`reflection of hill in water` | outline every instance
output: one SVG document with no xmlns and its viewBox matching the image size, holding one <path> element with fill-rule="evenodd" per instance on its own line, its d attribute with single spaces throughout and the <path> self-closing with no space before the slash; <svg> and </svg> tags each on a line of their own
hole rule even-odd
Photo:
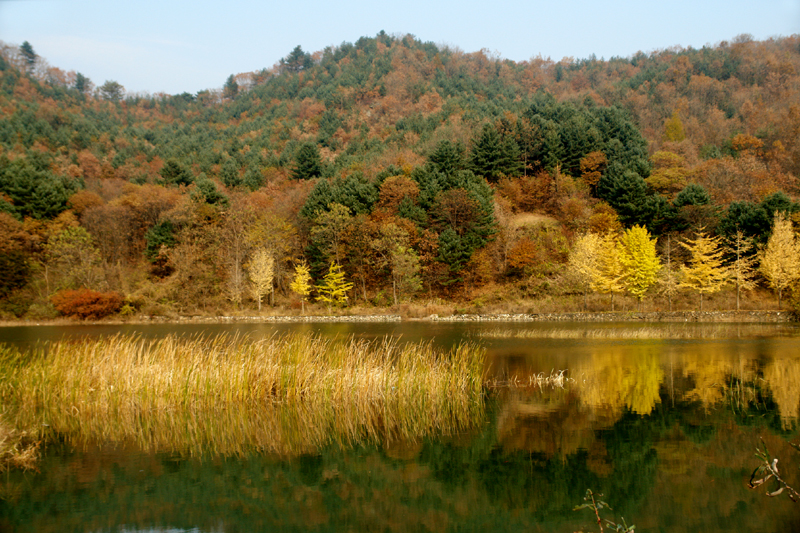
<svg viewBox="0 0 800 533">
<path fill-rule="evenodd" d="M 48 451 L 39 474 L 11 474 L 3 488 L 0 513 L 15 530 L 54 530 L 60 528 L 107 530 L 107 524 L 127 524 L 130 529 L 148 530 L 156 523 L 186 530 L 213 531 L 303 530 L 430 531 L 466 530 L 479 523 L 482 531 L 577 531 L 591 528 L 591 517 L 571 511 L 589 487 L 603 494 L 616 513 L 641 530 L 702 531 L 792 531 L 797 514 L 790 501 L 769 500 L 743 487 L 753 463 L 754 444 L 762 436 L 776 456 L 791 457 L 783 436 L 776 434 L 777 417 L 744 417 L 728 409 L 708 410 L 699 402 L 672 398 L 664 387 L 653 412 L 642 416 L 625 409 L 614 420 L 599 417 L 570 390 L 542 391 L 510 390 L 488 400 L 488 424 L 476 433 L 449 438 L 421 439 L 347 448 L 331 444 L 309 454 L 280 459 L 266 454 L 246 454 L 239 458 L 196 459 L 107 446 L 77 452 L 55 446 Z"/>
<path fill-rule="evenodd" d="M 128 524 L 129 530 L 174 529 L 206 531 L 312 530 L 331 531 L 360 530 L 368 531 L 457 530 L 569 532 L 592 529 L 592 517 L 571 511 L 589 488 L 604 495 L 616 514 L 637 525 L 637 531 L 798 531 L 797 507 L 787 499 L 769 499 L 744 487 L 754 465 L 754 449 L 762 437 L 773 454 L 788 464 L 797 456 L 785 440 L 797 441 L 798 344 L 795 339 L 748 339 L 738 340 L 593 339 L 590 343 L 567 339 L 488 348 L 494 375 L 524 379 L 532 373 L 568 368 L 573 380 L 566 388 L 512 388 L 489 393 L 483 423 L 445 438 L 434 431 L 417 437 L 352 441 L 332 438 L 323 424 L 348 425 L 344 420 L 306 418 L 320 413 L 289 410 L 260 419 L 222 410 L 202 422 L 175 417 L 170 434 L 206 426 L 214 446 L 229 446 L 233 456 L 202 457 L 142 452 L 141 445 L 88 444 L 86 449 L 54 444 L 47 449 L 38 473 L 10 473 L 1 488 L 0 527 L 15 531 L 108 530 L 110 524 Z M 276 438 L 301 444 L 284 454 L 264 443 L 256 439 Z M 244 435 L 257 445 L 241 450 L 232 445 Z M 375 410 L 376 424 L 387 424 L 385 414 Z M 800 469 L 786 468 L 795 483 Z"/>
<path fill-rule="evenodd" d="M 572 381 L 570 387 L 581 405 L 593 412 L 591 418 L 616 420 L 625 411 L 647 416 L 664 400 L 660 397 L 666 389 L 671 402 L 677 399 L 698 403 L 706 409 L 713 409 L 724 403 L 741 409 L 752 403 L 774 402 L 784 427 L 788 429 L 797 423 L 800 412 L 800 341 L 796 338 L 773 338 L 760 336 L 774 330 L 775 326 L 747 325 L 720 325 L 684 328 L 680 325 L 670 325 L 661 330 L 654 328 L 609 327 L 600 329 L 596 335 L 590 330 L 503 330 L 501 337 L 496 331 L 488 336 L 497 335 L 490 353 L 490 373 L 508 380 L 523 382 L 533 373 L 565 368 Z M 526 405 L 516 400 L 520 412 L 541 410 L 545 405 Z M 544 401 L 548 410 L 554 410 L 553 398 L 549 396 Z M 739 331 L 740 337 L 716 336 L 726 332 Z M 630 338 L 630 331 L 642 333 L 645 329 L 649 338 L 643 336 Z"/>
</svg>

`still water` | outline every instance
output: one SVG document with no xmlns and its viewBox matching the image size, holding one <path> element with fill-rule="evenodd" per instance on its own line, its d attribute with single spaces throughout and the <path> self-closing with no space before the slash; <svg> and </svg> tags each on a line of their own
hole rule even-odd
<svg viewBox="0 0 800 533">
<path fill-rule="evenodd" d="M 235 456 L 148 452 L 130 443 L 97 442 L 76 446 L 66 437 L 47 444 L 36 472 L 7 471 L 0 482 L 0 531 L 160 532 L 339 531 L 598 531 L 592 511 L 572 511 L 590 488 L 612 507 L 602 516 L 636 525 L 636 531 L 800 531 L 800 507 L 783 496 L 770 498 L 745 486 L 757 462 L 754 453 L 764 442 L 779 460 L 789 484 L 800 485 L 800 455 L 786 443 L 799 441 L 800 393 L 800 330 L 780 325 L 436 323 L 411 322 L 378 324 L 193 325 L 18 327 L 0 329 L 0 341 L 26 347 L 63 338 L 133 333 L 146 337 L 227 333 L 260 338 L 290 332 L 310 332 L 325 336 L 370 338 L 399 337 L 402 342 L 429 342 L 446 347 L 466 340 L 487 347 L 487 382 L 518 385 L 488 389 L 484 422 L 469 433 L 404 441 L 382 441 L 273 455 L 248 450 Z M 563 388 L 524 387 L 531 375 L 563 371 L 570 378 Z"/>
</svg>

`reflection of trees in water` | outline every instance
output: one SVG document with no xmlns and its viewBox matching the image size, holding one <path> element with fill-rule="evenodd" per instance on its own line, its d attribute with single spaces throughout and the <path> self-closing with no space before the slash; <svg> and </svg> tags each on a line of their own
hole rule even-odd
<svg viewBox="0 0 800 533">
<path fill-rule="evenodd" d="M 489 400 L 489 422 L 479 433 L 443 439 L 423 439 L 344 449 L 334 445 L 286 461 L 259 454 L 203 460 L 107 448 L 58 458 L 51 448 L 38 474 L 12 473 L 10 485 L 18 487 L 0 501 L 0 515 L 16 530 L 104 530 L 114 523 L 145 528 L 161 523 L 175 528 L 234 531 L 291 530 L 438 531 L 480 529 L 484 531 L 573 531 L 591 526 L 584 516 L 572 511 L 589 487 L 603 494 L 616 513 L 643 530 L 666 528 L 671 531 L 778 530 L 790 511 L 763 504 L 763 495 L 742 488 L 750 471 L 756 431 L 726 409 L 708 411 L 697 401 L 669 400 L 666 387 L 652 412 L 644 417 L 624 407 L 615 420 L 594 418 L 591 411 L 572 393 L 514 391 L 514 401 L 527 405 L 549 405 L 549 411 L 508 416 L 502 401 Z M 534 430 L 555 430 L 560 421 L 565 424 L 562 437 L 534 439 Z M 664 470 L 664 462 L 684 463 L 688 468 Z M 767 439 L 771 451 L 784 454 L 775 439 Z M 516 430 L 526 436 L 517 440 Z"/>
<path fill-rule="evenodd" d="M 777 405 L 780 412 L 781 423 L 784 429 L 788 429 L 797 423 L 800 412 L 800 356 L 790 357 L 777 355 L 764 367 L 763 376 L 772 394 L 772 398 Z"/>
<path fill-rule="evenodd" d="M 707 343 L 702 345 L 702 349 L 691 352 L 684 351 L 677 359 L 678 373 L 692 382 L 692 386 L 684 392 L 684 398 L 690 401 L 698 401 L 707 409 L 712 409 L 724 404 L 734 411 L 746 411 L 760 403 L 770 400 L 776 404 L 777 413 L 770 412 L 767 416 L 778 415 L 783 429 L 788 429 L 795 424 L 800 416 L 800 355 L 785 349 L 778 343 L 772 343 L 749 350 L 741 350 L 732 357 L 730 344 Z"/>
<path fill-rule="evenodd" d="M 596 410 L 605 410 L 617 416 L 625 409 L 643 415 L 650 413 L 659 401 L 659 389 L 664 375 L 660 359 L 660 345 L 649 343 L 633 343 L 626 346 L 608 345 L 599 345 L 586 365 L 578 365 L 572 374 L 578 381 L 578 387 L 581 399 L 589 407 Z"/>
</svg>

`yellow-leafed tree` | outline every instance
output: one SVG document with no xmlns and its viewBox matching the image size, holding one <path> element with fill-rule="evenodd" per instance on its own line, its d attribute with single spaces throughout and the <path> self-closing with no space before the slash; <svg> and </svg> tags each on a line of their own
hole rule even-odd
<svg viewBox="0 0 800 533">
<path fill-rule="evenodd" d="M 663 267 L 659 275 L 659 294 L 667 297 L 670 313 L 673 309 L 673 296 L 678 293 L 679 283 L 677 273 L 672 260 L 673 251 L 672 236 L 668 233 L 662 246 L 662 256 L 664 259 Z"/>
<path fill-rule="evenodd" d="M 730 265 L 730 279 L 736 288 L 736 310 L 740 311 L 740 299 L 742 291 L 751 291 L 757 284 L 754 278 L 757 271 L 756 267 L 757 257 L 750 253 L 753 248 L 753 244 L 752 240 L 745 237 L 742 231 L 737 231 L 736 235 L 732 238 L 728 240 L 728 248 L 729 252 L 734 258 Z"/>
<path fill-rule="evenodd" d="M 576 240 L 570 252 L 568 269 L 582 287 L 584 296 L 584 310 L 587 310 L 587 294 L 594 286 L 595 281 L 599 274 L 599 265 L 602 243 L 602 237 L 594 233 L 586 233 L 579 236 Z"/>
<path fill-rule="evenodd" d="M 700 311 L 702 311 L 704 295 L 719 292 L 729 280 L 729 269 L 723 262 L 724 253 L 720 246 L 720 237 L 708 237 L 704 232 L 699 231 L 695 239 L 689 239 L 680 243 L 690 254 L 689 264 L 681 267 L 681 279 L 680 287 L 690 289 L 698 292 L 700 296 Z"/>
<path fill-rule="evenodd" d="M 251 293 L 258 303 L 258 309 L 261 310 L 262 298 L 272 289 L 274 274 L 274 257 L 264 248 L 258 248 L 247 265 L 248 275 L 251 282 Z"/>
<path fill-rule="evenodd" d="M 597 275 L 596 275 L 592 285 L 593 289 L 600 293 L 611 295 L 611 310 L 614 311 L 614 295 L 623 291 L 625 287 L 623 283 L 623 279 L 624 273 L 622 264 L 620 261 L 619 244 L 616 236 L 610 233 L 600 237 L 601 242 L 599 251 Z"/>
<path fill-rule="evenodd" d="M 779 309 L 781 305 L 782 291 L 789 286 L 796 280 L 800 278 L 800 244 L 793 230 L 791 221 L 786 219 L 781 213 L 776 212 L 774 220 L 773 229 L 766 248 L 763 252 L 761 259 L 760 270 L 772 288 L 778 292 Z"/>
<path fill-rule="evenodd" d="M 316 301 L 322 301 L 328 304 L 329 314 L 332 305 L 344 305 L 347 301 L 347 292 L 353 287 L 353 283 L 346 281 L 344 272 L 339 264 L 335 262 L 331 262 L 328 273 L 325 275 L 321 284 L 315 287 L 318 294 Z"/>
<path fill-rule="evenodd" d="M 637 225 L 623 232 L 619 239 L 618 254 L 623 273 L 622 282 L 626 290 L 638 300 L 640 308 L 644 296 L 650 287 L 655 284 L 658 279 L 658 274 L 661 269 L 661 263 L 656 253 L 656 240 L 652 238 L 646 228 Z"/>
<path fill-rule="evenodd" d="M 293 281 L 290 284 L 290 289 L 301 297 L 301 309 L 304 314 L 304 304 L 308 295 L 310 294 L 312 287 L 311 282 L 311 278 L 308 265 L 304 263 L 296 265 Z"/>
</svg>

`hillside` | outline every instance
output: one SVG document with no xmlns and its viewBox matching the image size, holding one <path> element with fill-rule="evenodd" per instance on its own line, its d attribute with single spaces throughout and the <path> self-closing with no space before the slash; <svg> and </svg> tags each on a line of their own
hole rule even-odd
<svg viewBox="0 0 800 533">
<path fill-rule="evenodd" d="M 562 275 L 576 235 L 644 225 L 656 236 L 687 237 L 699 228 L 727 237 L 740 230 L 766 244 L 775 210 L 795 213 L 800 168 L 800 36 L 757 42 L 745 36 L 704 49 L 675 49 L 611 59 L 511 61 L 381 34 L 310 54 L 296 47 L 275 67 L 229 77 L 222 89 L 177 95 L 129 95 L 111 80 L 95 88 L 86 76 L 51 67 L 30 48 L 3 45 L 0 60 L 0 264 L 0 307 L 6 316 L 55 316 L 51 296 L 81 287 L 117 295 L 126 313 L 163 313 L 254 309 L 259 299 L 278 306 L 301 306 L 290 286 L 296 265 L 307 262 L 317 283 L 335 262 L 354 286 L 348 292 L 350 304 L 388 305 L 403 301 L 464 302 L 558 300 L 568 307 L 582 290 Z M 254 260 L 261 249 L 268 258 L 263 291 L 253 293 Z"/>
</svg>

